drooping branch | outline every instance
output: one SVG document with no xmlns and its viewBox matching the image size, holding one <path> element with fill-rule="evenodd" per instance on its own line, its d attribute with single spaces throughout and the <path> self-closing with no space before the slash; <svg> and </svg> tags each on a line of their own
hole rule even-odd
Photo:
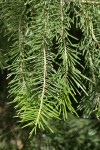
<svg viewBox="0 0 100 150">
<path fill-rule="evenodd" d="M 64 0 L 62 0 L 60 1 L 61 7 L 61 24 L 62 28 L 61 31 L 61 35 L 62 41 L 64 45 L 64 57 L 65 63 L 64 61 L 65 65 L 65 71 L 66 77 L 68 72 L 67 59 L 68 59 L 67 54 L 66 44 L 64 34 L 64 16 L 63 12 Z"/>
<path fill-rule="evenodd" d="M 43 79 L 43 84 L 41 97 L 40 102 L 41 100 L 40 104 L 40 108 L 39 109 L 37 118 L 35 126 L 37 127 L 37 125 L 39 121 L 40 116 L 43 105 L 43 100 L 45 93 L 46 79 L 46 55 L 45 42 L 44 44 L 43 52 L 44 54 L 44 66 Z"/>
<path fill-rule="evenodd" d="M 91 54 L 89 48 L 88 50 L 89 59 L 90 63 L 90 67 L 92 68 L 92 76 L 95 87 L 96 85 L 96 78 L 94 73 L 93 66 L 94 66 Z"/>
<path fill-rule="evenodd" d="M 47 63 L 46 52 L 46 41 L 45 43 L 46 39 L 45 38 L 46 34 L 45 36 L 46 28 L 46 16 L 47 18 L 46 13 L 44 9 L 45 22 L 44 23 L 44 30 L 45 30 L 43 38 L 43 53 L 44 57 L 43 55 L 44 59 L 44 63 L 43 61 L 44 64 L 43 69 L 43 80 L 42 91 L 40 101 L 40 105 L 37 118 L 35 125 L 36 128 L 39 122 L 40 117 L 43 106 L 43 100 L 45 95 L 46 81 L 46 77 L 47 67 L 46 69 L 47 65 L 46 67 Z M 45 3 L 45 8 L 46 6 L 46 1 Z"/>
<path fill-rule="evenodd" d="M 82 1 L 82 3 L 89 4 L 93 4 L 100 5 L 100 2 L 91 1 L 83 0 Z"/>
<path fill-rule="evenodd" d="M 98 2 L 87 0 L 80 0 L 81 3 L 86 4 L 93 4 L 100 5 L 100 4 L 99 0 Z M 68 0 L 73 2 L 74 2 L 74 3 L 78 0 Z M 66 0 L 67 3 L 69 1 L 67 0 Z"/>
<path fill-rule="evenodd" d="M 21 28 L 21 18 L 19 19 L 19 23 L 18 36 L 19 36 L 18 39 L 19 39 L 18 42 L 19 46 L 18 44 L 20 55 L 20 60 L 21 58 L 20 65 L 20 69 L 22 76 L 23 87 L 27 88 L 26 87 L 25 82 L 25 78 L 23 72 L 23 52 L 22 41 L 22 37 L 21 36 L 22 34 L 21 31 L 22 33 Z"/>
</svg>

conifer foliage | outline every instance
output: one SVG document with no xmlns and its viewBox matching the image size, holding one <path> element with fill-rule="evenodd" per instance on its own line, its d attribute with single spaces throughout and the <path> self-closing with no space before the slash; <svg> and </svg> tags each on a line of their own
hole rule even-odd
<svg viewBox="0 0 100 150">
<path fill-rule="evenodd" d="M 9 79 L 9 83 L 8 87 L 9 91 L 9 95 L 13 100 L 20 121 L 24 123 L 24 127 L 28 126 L 32 126 L 32 131 L 31 129 L 30 136 L 34 131 L 36 132 L 37 127 L 44 129 L 47 127 L 52 131 L 52 129 L 49 123 L 51 118 L 59 119 L 61 118 L 66 119 L 68 110 L 69 112 L 77 114 L 77 113 L 73 106 L 74 101 L 79 103 L 78 109 L 83 110 L 86 116 L 90 115 L 94 110 L 98 118 L 100 115 L 100 51 L 100 46 L 99 42 L 100 38 L 100 4 L 96 1 L 94 2 L 77 0 L 73 1 L 61 0 L 16 0 L 1 0 L 0 5 L 0 19 L 2 22 L 2 26 L 1 30 L 5 30 L 5 35 L 7 35 L 10 42 L 11 43 L 6 55 L 7 68 L 8 72 L 7 79 Z"/>
</svg>

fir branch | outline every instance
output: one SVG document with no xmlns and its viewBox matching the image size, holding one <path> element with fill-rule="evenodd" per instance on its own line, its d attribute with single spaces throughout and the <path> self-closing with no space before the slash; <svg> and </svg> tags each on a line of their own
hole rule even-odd
<svg viewBox="0 0 100 150">
<path fill-rule="evenodd" d="M 82 1 L 82 3 L 85 4 L 93 4 L 100 5 L 100 2 L 91 1 L 83 0 Z"/>
<path fill-rule="evenodd" d="M 64 21 L 63 8 L 65 2 L 63 1 L 65 0 L 62 0 L 60 1 L 61 5 L 61 27 L 62 27 L 61 31 L 61 35 L 62 41 L 64 45 L 64 56 L 63 56 L 65 61 L 66 62 L 64 62 L 66 67 L 65 68 L 65 72 L 67 77 L 68 70 L 67 61 L 68 56 L 67 58 L 67 52 L 65 39 L 64 32 Z"/>
<path fill-rule="evenodd" d="M 43 74 L 43 83 L 41 96 L 40 101 L 40 107 L 38 113 L 37 119 L 35 124 L 35 128 L 36 128 L 39 122 L 40 117 L 43 106 L 43 101 L 45 94 L 46 80 L 46 74 L 47 70 L 46 66 L 47 62 L 46 53 L 46 38 L 45 40 L 46 34 L 45 36 L 46 32 L 45 34 L 46 30 L 46 22 L 47 24 L 46 19 L 47 19 L 46 16 L 45 7 L 46 9 L 46 3 L 45 1 L 44 12 L 45 20 L 44 25 L 44 29 L 43 42 L 43 50 L 44 58 L 43 56 L 44 60 L 44 64 L 43 71 L 44 69 Z"/>
<path fill-rule="evenodd" d="M 96 87 L 96 78 L 94 73 L 93 66 L 94 66 L 93 63 L 92 57 L 90 52 L 88 48 L 89 59 L 90 61 L 90 66 L 92 70 L 92 73 L 93 81 Z"/>
<path fill-rule="evenodd" d="M 42 101 L 40 103 L 40 107 L 38 113 L 37 119 L 35 125 L 36 128 L 39 121 L 40 115 L 42 110 L 43 104 L 43 99 L 45 94 L 46 80 L 46 52 L 45 43 L 44 41 L 44 46 L 43 50 L 44 54 L 44 70 L 43 83 L 42 92 L 40 101 Z"/>
<path fill-rule="evenodd" d="M 100 5 L 100 2 L 98 0 L 97 2 L 88 0 L 81 0 L 80 2 L 83 4 L 93 4 Z M 77 0 L 69 0 L 75 3 Z M 65 1 L 69 2 L 67 0 Z"/>
<path fill-rule="evenodd" d="M 22 43 L 22 31 L 21 26 L 22 22 L 21 22 L 23 14 L 23 12 L 21 16 L 19 19 L 19 25 L 18 34 L 19 38 L 18 36 L 18 42 L 19 46 L 17 47 L 19 47 L 20 55 L 20 60 L 21 58 L 20 65 L 20 69 L 22 77 L 23 87 L 24 88 L 26 88 L 25 82 L 25 78 L 23 72 L 23 52 L 22 48 L 23 50 Z"/>
<path fill-rule="evenodd" d="M 98 41 L 95 36 L 93 29 L 93 25 L 92 20 L 89 25 L 90 25 L 90 28 L 93 40 L 97 43 L 98 43 Z"/>
<path fill-rule="evenodd" d="M 32 5 L 29 4 L 29 10 L 34 14 L 35 12 L 34 18 L 30 16 L 27 20 L 27 10 L 22 13 L 24 6 L 26 10 L 25 2 L 16 0 L 17 8 L 15 11 L 15 0 L 12 0 L 10 3 L 5 1 L 2 9 L 0 9 L 1 15 L 0 19 L 2 19 L 6 27 L 10 34 L 14 33 L 13 36 L 16 40 L 12 42 L 12 47 L 9 52 L 10 56 L 9 60 L 11 60 L 12 64 L 8 66 L 11 73 L 10 72 L 9 76 L 13 75 L 14 77 L 9 84 L 10 90 L 9 92 L 14 98 L 13 102 L 17 102 L 18 115 L 21 119 L 21 122 L 26 122 L 26 126 L 34 125 L 32 132 L 38 127 L 44 129 L 44 125 L 49 127 L 48 122 L 46 119 L 51 118 L 58 118 L 59 114 L 63 113 L 63 119 L 67 118 L 67 109 L 74 113 L 75 111 L 71 103 L 73 98 L 76 102 L 75 94 L 80 93 L 80 88 L 85 94 L 85 87 L 88 87 L 88 83 L 85 83 L 84 80 L 81 83 L 81 79 L 87 79 L 86 77 L 81 74 L 79 65 L 82 66 L 79 57 L 80 52 L 77 50 L 82 49 L 84 51 L 90 50 L 87 53 L 88 57 L 86 59 L 85 66 L 87 62 L 92 72 L 92 78 L 96 86 L 90 86 L 89 92 L 95 92 L 92 90 L 98 86 L 98 82 L 97 75 L 95 71 L 95 66 L 97 67 L 100 65 L 96 64 L 100 58 L 95 56 L 95 50 L 90 48 L 96 43 L 97 45 L 97 40 L 94 33 L 95 26 L 96 24 L 95 17 L 92 17 L 93 13 L 90 6 L 90 1 L 83 0 L 83 3 L 78 1 L 72 0 L 67 1 L 65 0 L 55 1 L 55 3 L 47 0 L 43 1 L 36 1 L 32 0 Z M 80 29 L 83 33 L 83 45 L 81 45 L 79 49 L 73 48 L 72 42 L 69 37 L 69 30 L 71 29 L 72 23 L 76 33 L 77 28 L 76 23 Z M 55 64 L 54 56 L 52 53 L 51 49 L 53 49 L 54 54 L 57 49 L 57 55 L 61 55 L 61 63 L 59 63 L 59 67 L 58 71 L 54 70 L 53 62 Z M 57 36 L 57 42 L 53 43 L 58 46 L 54 49 L 52 44 L 53 38 Z M 28 91 L 24 91 L 22 87 L 25 87 L 27 82 Z M 25 38 L 24 36 L 23 29 L 27 29 L 27 33 Z M 92 18 L 94 19 L 94 27 L 90 22 Z M 70 12 L 75 16 L 72 18 L 70 17 Z M 75 35 L 71 32 L 71 38 Z M 72 3 L 73 1 L 73 7 L 71 12 Z M 84 7 L 81 10 L 81 4 Z M 96 16 L 96 18 L 99 14 L 99 10 Z M 85 41 L 89 38 L 89 42 Z M 66 80 L 66 75 L 69 77 Z M 88 77 L 91 78 L 90 73 Z M 85 2 L 88 2 L 85 6 Z M 88 17 L 85 15 L 89 14 Z M 60 31 L 60 36 L 58 35 Z M 96 100 L 93 99 L 92 102 Z M 26 6 L 28 2 L 27 0 Z M 81 20 L 77 18 L 81 18 Z M 98 2 L 94 3 L 97 4 Z M 98 29 L 97 32 L 98 35 Z"/>
</svg>

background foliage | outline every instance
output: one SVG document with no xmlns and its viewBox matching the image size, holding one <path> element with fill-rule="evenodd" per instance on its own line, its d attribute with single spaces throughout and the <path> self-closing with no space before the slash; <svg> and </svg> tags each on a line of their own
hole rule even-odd
<svg viewBox="0 0 100 150">
<path fill-rule="evenodd" d="M 32 1 L 24 0 L 12 0 L 7 1 L 1 0 L 0 5 L 0 22 L 1 31 L 0 38 L 0 66 L 1 70 L 0 75 L 1 80 L 0 89 L 0 103 L 1 123 L 0 127 L 4 130 L 0 130 L 1 136 L 0 149 L 8 149 L 41 149 L 52 149 L 56 150 L 61 149 L 80 149 L 81 145 L 85 149 L 99 149 L 100 145 L 99 134 L 100 136 L 99 128 L 99 124 L 100 108 L 99 101 L 100 103 L 100 37 L 100 7 L 99 2 L 81 1 L 72 1 L 58 0 L 50 1 L 44 0 Z M 33 137 L 32 133 L 37 130 L 37 135 Z M 31 140 L 27 140 L 29 131 L 30 132 Z M 73 113 L 79 116 L 81 119 L 74 117 Z M 54 134 L 50 133 L 47 128 L 54 131 Z M 20 125 L 27 128 L 25 129 L 20 129 Z M 19 118 L 10 119 L 14 116 Z M 14 103 L 11 106 L 8 102 Z M 13 108 L 15 105 L 16 113 Z M 66 121 L 67 115 L 69 120 Z M 7 98 L 8 94 L 10 98 Z M 45 129 L 46 127 L 46 131 L 42 131 Z M 20 119 L 20 124 L 18 122 Z"/>
</svg>

